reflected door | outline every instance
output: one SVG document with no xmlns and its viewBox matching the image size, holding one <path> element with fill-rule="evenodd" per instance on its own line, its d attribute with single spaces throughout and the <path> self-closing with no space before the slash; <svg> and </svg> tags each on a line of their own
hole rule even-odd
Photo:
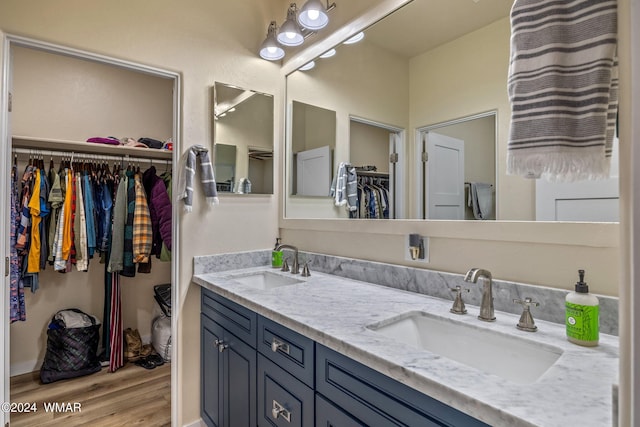
<svg viewBox="0 0 640 427">
<path fill-rule="evenodd" d="M 424 196 L 427 203 L 427 219 L 439 219 L 460 220 L 464 219 L 464 141 L 459 139 L 431 132 L 427 132 L 426 137 L 427 159 L 426 164 L 427 173 L 425 174 L 426 180 L 424 187 L 428 191 Z"/>
<path fill-rule="evenodd" d="M 307 196 L 328 196 L 330 191 L 331 181 L 331 171 L 330 146 L 326 146 L 299 152 L 296 154 L 297 182 L 296 194 Z"/>
</svg>

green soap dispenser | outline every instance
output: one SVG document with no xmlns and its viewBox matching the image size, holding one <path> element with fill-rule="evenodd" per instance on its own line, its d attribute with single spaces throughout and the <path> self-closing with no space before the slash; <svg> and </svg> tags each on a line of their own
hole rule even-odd
<svg viewBox="0 0 640 427">
<path fill-rule="evenodd" d="M 276 243 L 272 252 L 272 267 L 274 268 L 278 268 L 282 267 L 283 261 L 283 253 L 281 250 L 277 250 L 277 249 L 280 244 L 280 238 L 276 238 Z"/>
<path fill-rule="evenodd" d="M 579 280 L 575 286 L 575 291 L 568 294 L 565 301 L 566 313 L 566 329 L 567 339 L 573 343 L 584 346 L 597 346 L 599 339 L 599 303 L 598 298 L 589 293 L 587 283 L 584 282 L 585 270 L 579 270 Z"/>
</svg>

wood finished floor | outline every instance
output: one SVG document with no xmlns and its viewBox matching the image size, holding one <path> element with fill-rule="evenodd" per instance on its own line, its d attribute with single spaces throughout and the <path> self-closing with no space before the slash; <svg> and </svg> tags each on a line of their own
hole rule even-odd
<svg viewBox="0 0 640 427">
<path fill-rule="evenodd" d="M 38 372 L 11 377 L 11 401 L 16 403 L 21 402 L 37 402 L 37 412 L 20 414 L 15 413 L 11 414 L 10 427 L 89 426 L 102 426 L 106 427 L 127 426 L 162 427 L 171 425 L 171 405 L 170 364 L 166 363 L 162 366 L 149 370 L 129 363 L 114 373 L 108 373 L 108 368 L 104 368 L 96 374 L 47 384 L 41 384 Z M 46 412 L 42 402 L 81 403 L 81 411 L 76 413 Z"/>
</svg>

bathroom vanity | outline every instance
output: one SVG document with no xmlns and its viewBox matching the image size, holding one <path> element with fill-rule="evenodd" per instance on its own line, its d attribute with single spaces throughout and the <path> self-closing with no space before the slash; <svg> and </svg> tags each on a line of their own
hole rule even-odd
<svg viewBox="0 0 640 427">
<path fill-rule="evenodd" d="M 468 304 L 466 316 L 449 313 L 452 301 L 314 271 L 305 278 L 265 266 L 247 267 L 218 260 L 216 269 L 194 268 L 193 281 L 202 287 L 201 333 L 202 417 L 208 425 L 387 426 L 523 426 L 612 425 L 611 387 L 618 379 L 618 341 L 616 336 L 602 334 L 597 348 L 583 348 L 567 342 L 563 325 L 536 319 L 538 331 L 533 333 L 516 330 L 519 316 L 496 309 L 496 322 L 483 322 L 477 319 L 478 308 Z"/>
</svg>

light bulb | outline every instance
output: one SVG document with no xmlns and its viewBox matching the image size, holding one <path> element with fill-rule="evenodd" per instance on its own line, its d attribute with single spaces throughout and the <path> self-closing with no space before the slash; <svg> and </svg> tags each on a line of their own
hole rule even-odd
<svg viewBox="0 0 640 427">
<path fill-rule="evenodd" d="M 308 18 L 313 21 L 317 20 L 319 18 L 320 14 L 321 13 L 317 10 L 309 10 L 307 14 Z"/>
</svg>

